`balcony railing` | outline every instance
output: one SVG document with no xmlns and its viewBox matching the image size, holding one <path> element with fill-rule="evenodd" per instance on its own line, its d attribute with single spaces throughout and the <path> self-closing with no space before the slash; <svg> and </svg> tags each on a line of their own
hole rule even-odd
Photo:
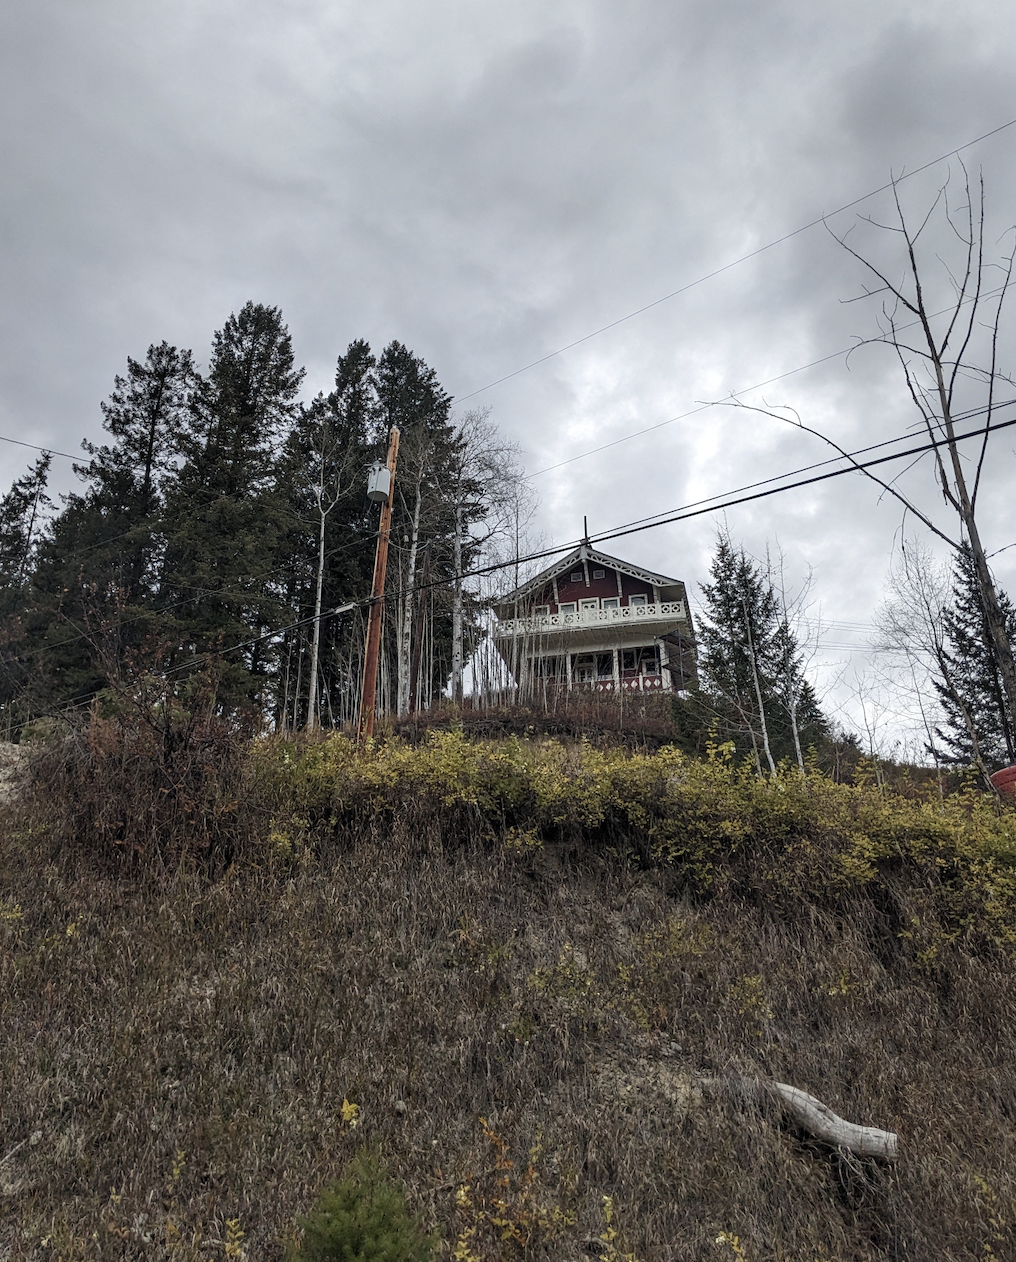
<svg viewBox="0 0 1016 1262">
<path fill-rule="evenodd" d="M 498 637 L 537 636 L 572 630 L 602 627 L 606 629 L 613 625 L 682 620 L 687 616 L 684 602 L 662 602 L 653 604 L 624 606 L 597 610 L 580 610 L 573 613 L 559 613 L 504 620 L 495 625 L 494 634 Z"/>
</svg>

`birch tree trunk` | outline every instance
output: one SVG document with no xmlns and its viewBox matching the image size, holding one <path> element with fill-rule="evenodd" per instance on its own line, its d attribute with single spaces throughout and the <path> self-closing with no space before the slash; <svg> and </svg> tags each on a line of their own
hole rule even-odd
<svg viewBox="0 0 1016 1262">
<path fill-rule="evenodd" d="M 798 695 L 795 688 L 793 695 L 793 699 L 790 708 L 790 713 L 792 732 L 796 758 L 799 768 L 802 773 L 806 771 L 800 740 L 799 729 L 797 719 L 797 701 Z"/>
<path fill-rule="evenodd" d="M 745 606 L 745 627 L 747 635 L 749 654 L 758 709 L 763 747 L 771 774 L 775 776 L 776 769 L 771 750 L 767 724 L 757 664 L 757 660 L 747 610 Z"/>
<path fill-rule="evenodd" d="M 410 545 L 407 567 L 407 580 L 402 611 L 402 621 L 398 644 L 396 713 L 400 716 L 408 713 L 411 677 L 413 608 L 412 588 L 415 582 L 419 541 L 422 494 L 422 478 L 418 478 L 416 482 L 414 507 L 412 519 Z"/>
<path fill-rule="evenodd" d="M 847 1121 L 835 1113 L 818 1098 L 792 1085 L 770 1080 L 740 1079 L 740 1085 L 748 1092 L 757 1096 L 765 1092 L 775 1096 L 800 1128 L 826 1144 L 849 1151 L 858 1157 L 871 1157 L 891 1161 L 896 1159 L 898 1154 L 898 1137 L 896 1133 Z"/>
<path fill-rule="evenodd" d="M 462 506 L 457 504 L 455 508 L 455 526 L 453 546 L 454 579 L 453 588 L 452 631 L 452 699 L 457 704 L 461 704 L 463 696 L 463 600 L 462 577 Z"/>
<path fill-rule="evenodd" d="M 323 506 L 323 496 L 319 496 L 318 502 L 319 516 L 319 542 L 311 658 L 311 676 L 309 686 L 308 712 L 307 729 L 313 731 L 317 724 L 319 677 L 319 664 L 323 585 L 325 563 L 326 511 Z"/>
</svg>

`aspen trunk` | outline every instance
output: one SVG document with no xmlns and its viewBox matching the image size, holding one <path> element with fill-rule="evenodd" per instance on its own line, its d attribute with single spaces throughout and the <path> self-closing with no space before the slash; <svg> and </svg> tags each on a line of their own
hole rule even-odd
<svg viewBox="0 0 1016 1262">
<path fill-rule="evenodd" d="M 461 704 L 463 695 L 463 604 L 462 579 L 462 508 L 458 504 L 455 509 L 455 527 L 453 556 L 454 570 L 452 623 L 452 699 L 457 704 Z"/>
<path fill-rule="evenodd" d="M 764 752 L 772 775 L 776 775 L 776 767 L 772 756 L 769 739 L 767 723 L 757 666 L 757 661 L 747 611 L 745 607 L 745 625 L 757 704 Z"/>
<path fill-rule="evenodd" d="M 969 542 L 974 562 L 983 609 L 1008 706 L 1010 725 L 1016 724 L 1016 665 L 1007 629 L 976 522 L 974 504 L 969 493 L 957 443 L 951 410 L 952 390 L 947 383 L 943 359 L 944 348 L 936 343 L 926 310 L 912 244 L 909 237 L 911 270 L 914 278 L 918 300 L 916 308 L 935 372 L 935 382 L 953 477 L 953 489 L 949 488 L 943 464 L 939 461 L 938 465 L 944 497 L 957 511 Z M 992 387 L 994 382 L 994 357 L 998 336 L 997 318 L 992 343 Z M 989 388 L 988 424 L 991 420 L 993 399 Z M 978 298 L 980 291 L 981 271 L 979 262 L 977 273 Z M 982 234 L 983 230 L 983 204 L 982 200 Z"/>
<path fill-rule="evenodd" d="M 997 593 L 980 536 L 956 441 L 951 411 L 951 400 L 945 381 L 942 363 L 929 330 L 925 329 L 929 346 L 935 349 L 933 356 L 939 400 L 947 441 L 955 494 L 951 493 L 942 470 L 942 490 L 947 501 L 952 499 L 968 539 L 973 558 L 984 615 L 992 641 L 991 646 L 998 665 L 1009 713 L 1010 725 L 1016 724 L 1016 665 L 1004 615 L 999 605 Z"/>
<path fill-rule="evenodd" d="M 396 714 L 400 716 L 408 713 L 410 704 L 413 610 L 412 590 L 415 580 L 419 540 L 419 528 L 421 512 L 421 480 L 417 479 L 415 499 L 411 530 L 410 547 L 407 566 L 407 583 L 403 603 L 400 633 L 398 646 Z"/>
<path fill-rule="evenodd" d="M 307 729 L 312 731 L 317 724 L 318 710 L 319 668 L 323 583 L 325 562 L 326 513 L 319 496 L 319 542 L 311 658 L 311 673 L 309 689 Z"/>
</svg>

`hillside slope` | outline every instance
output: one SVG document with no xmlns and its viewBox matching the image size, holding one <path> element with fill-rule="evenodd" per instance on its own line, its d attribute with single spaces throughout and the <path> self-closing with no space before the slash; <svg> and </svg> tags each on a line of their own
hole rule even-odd
<svg viewBox="0 0 1016 1262">
<path fill-rule="evenodd" d="M 423 1222 L 441 1230 L 445 1258 L 676 1259 L 995 1259 L 1016 1256 L 1015 819 L 973 793 L 924 802 L 794 774 L 761 783 L 722 758 L 698 763 L 669 751 L 643 756 L 547 741 L 469 741 L 452 732 L 413 748 L 395 742 L 360 751 L 341 738 L 312 745 L 192 746 L 183 761 L 114 725 L 67 741 L 37 761 L 26 797 L 6 809 L 0 856 L 0 993 L 4 994 L 0 1102 L 0 1257 L 18 1259 L 281 1258 L 318 1191 L 363 1144 L 382 1152 Z M 810 1091 L 847 1118 L 900 1133 L 896 1163 L 850 1157 L 816 1142 L 737 1082 L 770 1076 Z"/>
</svg>

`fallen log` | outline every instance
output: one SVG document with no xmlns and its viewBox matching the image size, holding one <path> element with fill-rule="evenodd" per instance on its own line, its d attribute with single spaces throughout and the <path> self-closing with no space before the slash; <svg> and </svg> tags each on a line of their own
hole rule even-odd
<svg viewBox="0 0 1016 1262">
<path fill-rule="evenodd" d="M 701 1085 L 739 1094 L 757 1101 L 767 1096 L 774 1097 L 800 1128 L 818 1140 L 861 1157 L 872 1157 L 892 1161 L 898 1157 L 898 1137 L 896 1133 L 848 1122 L 835 1113 L 819 1099 L 799 1088 L 770 1079 L 760 1079 L 734 1075 L 721 1078 L 698 1079 Z"/>
<path fill-rule="evenodd" d="M 801 1129 L 818 1139 L 833 1146 L 843 1148 L 857 1156 L 896 1160 L 898 1137 L 896 1133 L 849 1122 L 839 1116 L 820 1100 L 799 1088 L 772 1080 L 765 1080 L 752 1084 L 757 1091 L 765 1091 L 777 1097 L 784 1108 Z"/>
</svg>

